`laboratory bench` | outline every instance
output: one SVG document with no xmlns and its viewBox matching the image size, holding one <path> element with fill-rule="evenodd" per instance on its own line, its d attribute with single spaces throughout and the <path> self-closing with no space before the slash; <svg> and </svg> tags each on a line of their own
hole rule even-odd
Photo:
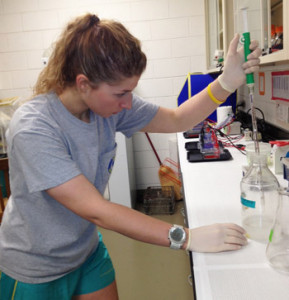
<svg viewBox="0 0 289 300">
<path fill-rule="evenodd" d="M 194 290 L 196 300 L 270 300 L 274 299 L 283 300 L 289 300 L 289 276 L 284 275 L 277 272 L 269 266 L 265 255 L 266 245 L 248 239 L 248 245 L 237 251 L 233 251 L 217 253 L 190 253 L 191 259 L 191 266 Z M 228 148 L 233 159 L 225 161 L 213 161 L 192 163 L 187 161 L 187 152 L 185 148 L 185 143 L 194 139 L 185 139 L 182 133 L 178 133 L 178 149 L 181 172 L 182 176 L 187 225 L 191 228 L 217 223 L 234 223 L 241 225 L 240 183 L 242 176 L 242 167 L 247 164 L 247 157 L 234 148 Z M 277 176 L 282 187 L 289 183 Z"/>
</svg>

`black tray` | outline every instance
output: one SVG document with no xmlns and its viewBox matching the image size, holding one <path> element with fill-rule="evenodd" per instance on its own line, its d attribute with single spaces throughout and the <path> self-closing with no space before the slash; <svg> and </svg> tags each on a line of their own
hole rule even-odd
<svg viewBox="0 0 289 300">
<path fill-rule="evenodd" d="M 219 158 L 204 158 L 203 154 L 201 153 L 199 149 L 195 149 L 193 150 L 189 150 L 187 153 L 187 160 L 190 162 L 202 162 L 217 161 L 228 160 L 232 159 L 232 156 L 228 149 L 223 149 L 221 153 Z"/>
</svg>

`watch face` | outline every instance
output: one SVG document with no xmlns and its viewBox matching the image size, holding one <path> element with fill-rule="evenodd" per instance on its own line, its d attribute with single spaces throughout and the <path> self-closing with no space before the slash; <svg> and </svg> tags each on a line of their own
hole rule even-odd
<svg viewBox="0 0 289 300">
<path fill-rule="evenodd" d="M 177 242 L 183 241 L 182 240 L 184 236 L 184 230 L 181 228 L 174 228 L 174 229 L 171 233 L 171 238 Z"/>
</svg>

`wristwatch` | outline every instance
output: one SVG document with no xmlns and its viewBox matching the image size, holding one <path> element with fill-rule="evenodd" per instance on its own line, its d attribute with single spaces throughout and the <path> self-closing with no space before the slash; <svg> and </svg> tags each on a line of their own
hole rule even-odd
<svg viewBox="0 0 289 300">
<path fill-rule="evenodd" d="M 177 225 L 173 225 L 170 229 L 169 231 L 168 238 L 170 241 L 170 248 L 173 249 L 181 249 L 186 240 L 186 232 L 182 226 Z"/>
</svg>

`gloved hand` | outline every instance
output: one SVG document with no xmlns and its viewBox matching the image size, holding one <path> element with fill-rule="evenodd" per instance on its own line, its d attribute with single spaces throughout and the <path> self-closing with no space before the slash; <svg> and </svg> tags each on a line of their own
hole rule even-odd
<svg viewBox="0 0 289 300">
<path fill-rule="evenodd" d="M 189 236 L 187 245 L 186 250 L 197 252 L 217 252 L 233 250 L 237 250 L 248 243 L 246 237 L 244 236 L 245 230 L 241 227 L 235 224 L 227 223 L 225 224 L 216 224 L 205 226 L 200 227 L 192 229 L 189 229 Z"/>
<path fill-rule="evenodd" d="M 243 47 L 238 48 L 239 41 L 240 37 L 239 34 L 236 34 L 229 46 L 228 52 L 225 61 L 223 72 L 218 78 L 218 80 L 222 88 L 232 93 L 243 84 L 245 83 L 246 78 L 245 74 L 253 73 L 259 70 L 260 57 L 262 52 L 260 48 L 258 48 L 258 42 L 254 40 L 251 41 L 250 48 L 252 51 L 247 57 L 248 61 L 245 63 L 244 55 L 244 51 Z"/>
</svg>

